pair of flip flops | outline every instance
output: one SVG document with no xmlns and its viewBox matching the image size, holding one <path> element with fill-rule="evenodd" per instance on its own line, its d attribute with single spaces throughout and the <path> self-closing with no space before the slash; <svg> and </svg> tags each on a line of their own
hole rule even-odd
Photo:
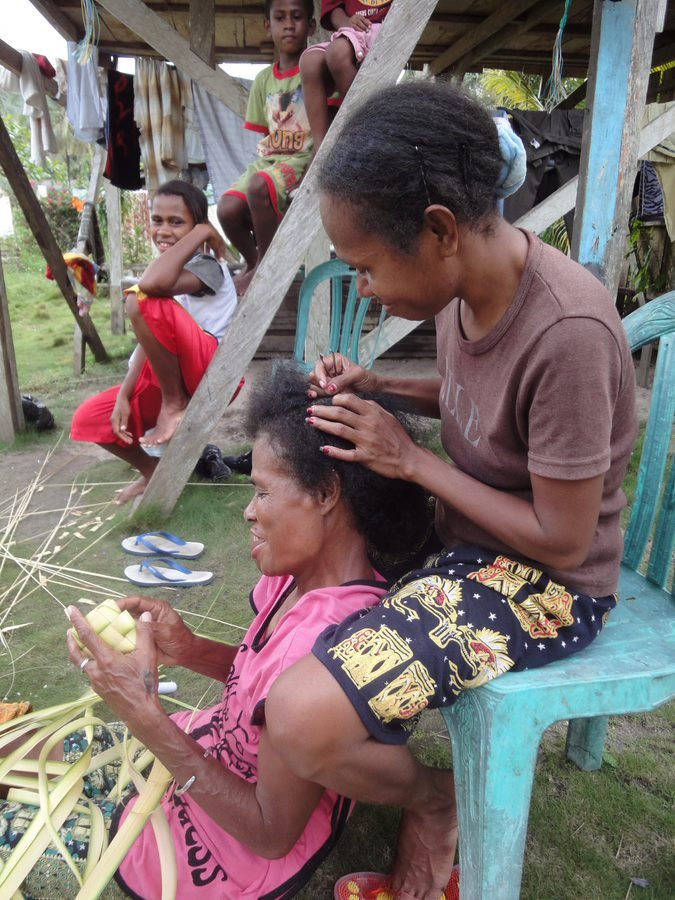
<svg viewBox="0 0 675 900">
<path fill-rule="evenodd" d="M 124 571 L 125 576 L 134 584 L 141 587 L 165 586 L 180 587 L 187 587 L 205 585 L 211 582 L 214 576 L 212 572 L 191 570 L 175 560 L 180 559 L 194 560 L 203 553 L 204 545 L 199 542 L 189 542 L 169 532 L 160 531 L 146 533 L 126 538 L 122 542 L 122 549 L 133 555 L 147 557 L 138 564 L 127 566 Z"/>
<path fill-rule="evenodd" d="M 337 881 L 334 888 L 334 900 L 397 900 L 397 894 L 388 886 L 389 878 L 385 874 L 374 872 L 362 872 L 344 876 Z M 459 865 L 453 867 L 450 879 L 444 891 L 440 895 L 439 900 L 459 900 Z"/>
</svg>

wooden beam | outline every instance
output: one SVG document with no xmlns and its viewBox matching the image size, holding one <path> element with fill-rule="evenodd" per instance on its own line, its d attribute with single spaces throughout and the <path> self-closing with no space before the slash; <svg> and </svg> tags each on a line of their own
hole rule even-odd
<svg viewBox="0 0 675 900">
<path fill-rule="evenodd" d="M 223 62 L 270 63 L 274 60 L 274 48 L 272 43 L 266 41 L 256 45 L 235 46 L 223 45 L 215 45 L 215 56 L 217 63 Z M 152 46 L 142 41 L 126 41 L 122 42 L 111 40 L 102 39 L 98 45 L 100 52 L 118 56 L 140 56 L 166 59 L 166 54 L 160 52 Z"/>
<path fill-rule="evenodd" d="M 430 70 L 433 75 L 438 75 L 447 70 L 455 62 L 475 47 L 498 32 L 515 18 L 533 6 L 538 0 L 513 0 L 502 5 L 479 25 L 467 32 L 431 63 Z"/>
<path fill-rule="evenodd" d="M 79 325 L 97 361 L 102 362 L 108 360 L 108 356 L 92 321 L 89 317 L 79 318 L 76 296 L 69 281 L 66 267 L 62 253 L 53 235 L 46 217 L 17 155 L 3 120 L 0 115 L 0 164 L 46 261 L 50 267 L 57 283 L 76 321 Z"/>
<path fill-rule="evenodd" d="M 18 76 L 21 75 L 23 64 L 21 53 L 0 39 L 0 64 Z M 56 97 L 59 91 L 56 81 L 43 75 L 42 78 L 45 90 L 50 96 L 53 99 L 61 105 L 65 107 L 65 99 L 61 97 L 57 100 Z"/>
<path fill-rule="evenodd" d="M 260 18 L 262 11 L 262 4 L 251 3 L 238 6 L 229 6 L 215 5 L 216 18 L 240 17 L 244 16 Z M 179 2 L 175 3 L 159 2 L 155 0 L 146 0 L 145 5 L 155 13 L 166 13 L 170 15 L 189 15 L 191 2 Z M 81 8 L 80 0 L 69 0 L 59 4 L 60 10 L 71 10 L 78 13 Z M 36 0 L 30 0 L 36 5 Z M 201 0 L 196 0 L 199 4 Z"/>
<path fill-rule="evenodd" d="M 638 155 L 640 158 L 672 134 L 675 130 L 675 104 L 672 104 L 658 116 L 641 129 L 639 139 L 639 144 Z"/>
<path fill-rule="evenodd" d="M 312 304 L 310 308 L 305 349 L 305 358 L 309 360 L 317 359 L 319 353 L 325 352 L 328 348 L 328 341 L 330 332 L 331 284 L 330 280 L 326 280 L 315 288 Z M 330 260 L 330 242 L 326 233 L 320 226 L 306 252 L 304 263 L 306 275 L 310 273 L 316 266 Z"/>
<path fill-rule="evenodd" d="M 585 80 L 573 91 L 564 98 L 557 106 L 558 109 L 571 109 L 577 106 L 586 97 L 588 85 L 588 81 Z"/>
<path fill-rule="evenodd" d="M 2 263 L 2 258 L 0 253 L 0 442 L 13 443 L 16 433 L 24 428 L 24 419 L 18 381 L 7 294 Z"/>
<path fill-rule="evenodd" d="M 628 222 L 635 172 L 640 149 L 640 121 L 645 100 L 657 20 L 662 0 L 624 0 L 620 3 L 608 3 L 596 0 L 591 39 L 591 58 L 596 62 L 589 75 L 589 113 L 586 117 L 582 141 L 577 208 L 571 254 L 602 281 L 612 295 L 616 294 L 625 250 Z"/>
<path fill-rule="evenodd" d="M 239 115 L 244 117 L 248 95 L 245 88 L 219 68 L 214 69 L 210 67 L 191 50 L 187 41 L 168 23 L 138 0 L 98 0 L 99 5 L 103 7 L 119 21 L 154 48 L 158 53 L 174 63 L 181 72 L 196 81 L 206 90 Z"/>
<path fill-rule="evenodd" d="M 416 321 L 393 317 L 388 317 L 379 325 L 362 338 L 359 343 L 359 359 L 366 360 L 377 358 L 420 325 L 422 321 Z"/>
<path fill-rule="evenodd" d="M 84 31 L 76 26 L 52 0 L 29 0 L 36 9 L 55 29 L 65 40 L 79 42 L 84 35 Z M 77 4 L 78 12 L 81 12 L 81 5 Z"/>
<path fill-rule="evenodd" d="M 462 13 L 434 13 L 429 20 L 430 25 L 478 25 L 485 17 Z M 261 13 L 261 3 L 243 3 L 239 5 L 226 6 L 216 5 L 216 18 L 228 18 L 245 16 L 259 18 Z M 176 15 L 181 14 L 189 14 L 190 8 L 190 2 L 165 2 L 165 0 L 145 0 L 145 5 L 154 12 Z M 59 4 L 59 10 L 81 11 L 81 6 L 80 0 L 67 0 Z M 41 0 L 31 0 L 37 7 Z"/>
<path fill-rule="evenodd" d="M 313 164 L 309 169 L 295 197 L 233 318 L 221 344 L 187 409 L 179 428 L 168 446 L 139 504 L 140 508 L 157 507 L 166 512 L 173 508 L 215 423 L 219 420 L 281 303 L 317 230 L 319 203 L 316 174 L 317 166 Z M 351 110 L 388 85 L 396 82 L 436 5 L 436 0 L 417 0 L 413 17 L 407 3 L 393 3 L 377 41 L 361 67 L 344 103 L 317 153 L 317 164 L 330 153 Z"/>
<path fill-rule="evenodd" d="M 215 0 L 190 0 L 189 17 L 190 49 L 211 68 L 215 68 Z"/>
</svg>

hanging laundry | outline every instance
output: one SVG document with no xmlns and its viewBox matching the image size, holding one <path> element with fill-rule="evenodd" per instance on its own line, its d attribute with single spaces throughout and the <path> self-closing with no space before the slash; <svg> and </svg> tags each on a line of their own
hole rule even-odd
<svg viewBox="0 0 675 900">
<path fill-rule="evenodd" d="M 244 128 L 244 120 L 206 90 L 193 82 L 193 96 L 199 124 L 209 177 L 216 198 L 220 197 L 234 183 L 245 168 L 257 158 L 257 144 L 261 135 Z M 252 82 L 238 79 L 245 87 L 250 88 Z"/>
<path fill-rule="evenodd" d="M 664 216 L 667 232 L 671 242 L 675 241 L 675 131 L 644 155 L 644 158 L 652 163 L 662 189 L 664 210 Z M 645 106 L 642 121 L 642 127 L 644 127 L 663 113 L 672 107 L 672 103 L 653 103 Z"/>
<path fill-rule="evenodd" d="M 134 84 L 134 117 L 140 130 L 140 143 L 146 190 L 152 192 L 163 182 L 179 176 L 180 171 L 186 168 L 187 162 L 185 147 L 183 106 L 180 79 L 176 69 L 164 62 L 139 57 L 136 62 L 136 74 Z"/>
<path fill-rule="evenodd" d="M 22 71 L 19 79 L 20 89 L 24 102 L 23 113 L 29 117 L 31 138 L 31 161 L 40 166 L 45 166 L 47 154 L 54 155 L 58 150 L 58 144 L 52 126 L 42 74 L 33 54 L 27 51 L 21 51 L 22 61 Z"/>
<path fill-rule="evenodd" d="M 185 139 L 185 146 L 188 166 L 203 164 L 206 160 L 204 149 L 201 137 L 192 88 L 192 80 L 181 73 L 180 78 L 184 113 Z"/>
<path fill-rule="evenodd" d="M 98 48 L 93 47 L 88 61 L 83 64 L 79 63 L 76 56 L 78 44 L 74 42 L 67 42 L 68 62 L 67 67 L 68 79 L 67 102 L 67 115 L 76 136 L 79 140 L 90 143 L 97 141 L 100 137 L 105 121 L 105 103 L 102 96 L 98 75 Z"/>
<path fill-rule="evenodd" d="M 664 220 L 664 196 L 654 163 L 642 159 L 639 164 L 638 185 L 638 201 L 637 216 L 645 224 L 662 224 Z"/>
<path fill-rule="evenodd" d="M 34 54 L 38 66 L 43 75 L 47 78 L 54 78 L 56 74 L 56 71 L 47 57 L 40 54 Z"/>
<path fill-rule="evenodd" d="M 515 221 L 576 175 L 579 169 L 584 110 L 555 109 L 550 112 L 513 110 L 508 110 L 513 129 L 522 139 L 527 155 L 527 172 L 525 181 L 521 188 L 504 202 L 504 217 L 511 222 Z M 573 213 L 564 216 L 568 231 L 571 235 Z"/>
<path fill-rule="evenodd" d="M 58 92 L 56 98 L 67 95 L 68 80 L 67 71 L 67 62 L 59 58 L 56 60 L 55 69 L 55 74 L 54 79 L 57 85 Z"/>
<path fill-rule="evenodd" d="M 180 172 L 180 178 L 194 185 L 203 191 L 207 190 L 209 179 L 205 157 L 192 90 L 192 80 L 180 72 L 180 77 L 183 105 L 185 136 L 185 148 L 188 167 Z"/>
<path fill-rule="evenodd" d="M 139 137 L 139 129 L 134 118 L 134 79 L 133 75 L 109 69 L 107 73 L 107 92 L 108 110 L 106 124 L 107 158 L 104 174 L 116 188 L 129 190 L 137 190 L 143 187 L 143 181 L 141 175 L 141 153 Z"/>
<path fill-rule="evenodd" d="M 97 290 L 96 276 L 99 268 L 89 257 L 77 251 L 72 251 L 62 254 L 67 267 L 69 279 L 77 297 L 78 315 L 83 316 L 89 315 L 90 309 L 94 301 Z M 54 280 L 54 276 L 51 267 L 47 264 L 45 274 L 46 279 Z"/>
<path fill-rule="evenodd" d="M 0 66 L 0 89 L 12 93 L 20 93 L 20 84 L 19 77 L 10 70 L 1 65 Z"/>
</svg>

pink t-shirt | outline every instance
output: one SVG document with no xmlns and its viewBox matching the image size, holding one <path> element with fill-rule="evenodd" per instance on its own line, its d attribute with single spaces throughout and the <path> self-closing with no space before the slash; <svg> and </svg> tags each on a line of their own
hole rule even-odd
<svg viewBox="0 0 675 900">
<path fill-rule="evenodd" d="M 529 247 L 526 265 L 516 297 L 506 313 L 489 334 L 476 341 L 465 340 L 461 326 L 459 299 L 453 300 L 436 319 L 439 371 L 443 380 L 440 398 L 443 447 L 456 465 L 481 482 L 532 501 L 531 474 L 553 479 L 583 479 L 605 474 L 599 521 L 587 560 L 573 571 L 546 570 L 554 581 L 589 595 L 604 596 L 616 591 L 623 545 L 619 516 L 626 502 L 621 486 L 636 433 L 633 362 L 625 332 L 611 297 L 594 275 L 527 231 Z M 446 505 L 438 504 L 436 528 L 444 544 L 473 543 L 510 555 L 520 555 Z"/>
<path fill-rule="evenodd" d="M 279 620 L 270 638 L 264 639 L 266 626 L 294 584 L 291 577 L 262 577 L 250 596 L 256 615 L 242 642 L 227 681 L 220 705 L 195 713 L 179 713 L 171 718 L 185 729 L 225 767 L 247 781 L 256 782 L 259 739 L 264 718 L 264 705 L 270 686 L 282 672 L 309 652 L 322 629 L 365 607 L 376 605 L 387 591 L 384 581 L 350 583 L 308 592 Z M 261 858 L 217 825 L 187 794 L 162 801 L 174 839 L 178 869 L 178 899 L 255 900 L 275 889 L 274 897 L 291 896 L 310 876 L 336 841 L 351 811 L 350 801 L 326 790 L 297 843 L 287 856 L 273 861 Z M 149 825 L 141 834 L 118 870 L 126 885 L 145 898 L 161 897 L 161 876 L 153 831 Z"/>
</svg>

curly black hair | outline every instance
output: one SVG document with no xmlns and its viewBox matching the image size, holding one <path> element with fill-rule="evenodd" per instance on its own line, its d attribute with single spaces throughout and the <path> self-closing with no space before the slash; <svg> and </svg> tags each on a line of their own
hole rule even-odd
<svg viewBox="0 0 675 900">
<path fill-rule="evenodd" d="M 208 221 L 208 202 L 204 193 L 198 188 L 192 184 L 181 180 L 176 179 L 162 183 L 155 191 L 153 198 L 159 195 L 176 196 L 181 197 L 191 214 L 195 224 L 200 224 Z"/>
<path fill-rule="evenodd" d="M 303 0 L 303 4 L 304 10 L 309 21 L 314 17 L 314 5 L 313 0 Z M 263 8 L 265 16 L 268 20 L 271 16 L 274 0 L 263 0 Z"/>
<path fill-rule="evenodd" d="M 321 192 L 355 207 L 361 229 L 381 238 L 395 250 L 408 254 L 415 254 L 423 226 L 425 209 L 432 204 L 442 204 L 453 212 L 458 222 L 480 231 L 489 229 L 497 209 L 496 189 L 503 166 L 496 129 L 489 112 L 463 90 L 446 83 L 415 81 L 386 88 L 356 109 L 346 123 L 337 142 L 320 166 L 318 178 Z"/>
<path fill-rule="evenodd" d="M 319 449 L 326 441 L 326 435 L 306 423 L 308 400 L 308 380 L 306 371 L 293 360 L 274 363 L 269 377 L 264 379 L 250 394 L 244 429 L 252 440 L 262 435 L 268 438 L 279 456 L 286 461 L 294 478 L 310 493 L 318 492 L 337 474 L 341 484 L 342 497 L 353 517 L 355 526 L 366 539 L 369 550 L 375 559 L 396 560 L 400 563 L 414 554 L 427 538 L 432 526 L 432 509 L 428 493 L 417 484 L 397 479 L 386 478 L 357 463 L 345 462 L 326 456 Z M 363 399 L 374 400 L 395 416 L 414 438 L 414 429 L 411 417 L 392 407 L 391 399 L 385 395 L 362 393 Z M 329 444 L 352 449 L 353 444 L 331 436 Z M 333 403 L 330 397 L 310 401 L 313 405 Z"/>
</svg>

